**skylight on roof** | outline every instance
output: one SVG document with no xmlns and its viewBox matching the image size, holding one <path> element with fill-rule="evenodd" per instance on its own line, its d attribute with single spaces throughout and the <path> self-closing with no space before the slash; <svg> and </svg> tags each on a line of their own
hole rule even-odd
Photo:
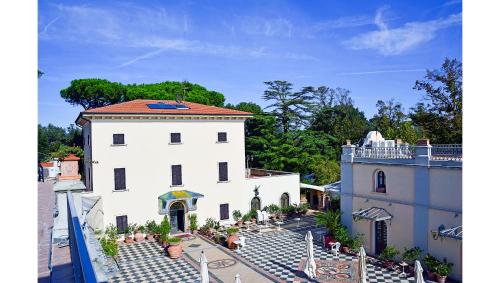
<svg viewBox="0 0 500 283">
<path fill-rule="evenodd" d="M 157 103 L 147 104 L 148 108 L 153 109 L 189 109 L 189 107 L 183 104 L 171 104 L 160 102 Z"/>
</svg>

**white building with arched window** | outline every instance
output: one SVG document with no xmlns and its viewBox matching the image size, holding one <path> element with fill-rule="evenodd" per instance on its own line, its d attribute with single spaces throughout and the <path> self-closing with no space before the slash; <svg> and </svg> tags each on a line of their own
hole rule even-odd
<svg viewBox="0 0 500 283">
<path fill-rule="evenodd" d="M 361 234 L 368 254 L 378 254 L 389 245 L 394 246 L 402 253 L 407 248 L 418 247 L 442 261 L 444 258 L 453 263 L 452 277 L 460 280 L 462 264 L 462 145 L 430 145 L 428 140 L 420 140 L 415 146 L 384 140 L 380 133 L 376 134 L 372 132 L 367 138 L 363 146 L 344 145 L 341 161 L 341 180 L 342 184 L 341 199 L 342 223 L 347 226 L 352 235 Z"/>
</svg>

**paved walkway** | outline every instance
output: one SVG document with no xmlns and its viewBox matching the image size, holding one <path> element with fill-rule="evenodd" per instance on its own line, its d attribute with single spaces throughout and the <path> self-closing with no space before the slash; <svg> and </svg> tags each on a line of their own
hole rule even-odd
<svg viewBox="0 0 500 283">
<path fill-rule="evenodd" d="M 69 247 L 59 248 L 56 246 L 51 247 L 50 238 L 51 229 L 53 225 L 53 210 L 55 203 L 55 195 L 52 189 L 54 181 L 50 180 L 46 180 L 45 182 L 39 182 L 38 185 L 38 282 L 50 282 L 49 280 L 50 272 L 48 267 L 50 250 L 52 247 L 52 264 L 53 268 L 52 277 L 52 282 L 73 282 L 72 268 L 69 250 Z"/>
</svg>

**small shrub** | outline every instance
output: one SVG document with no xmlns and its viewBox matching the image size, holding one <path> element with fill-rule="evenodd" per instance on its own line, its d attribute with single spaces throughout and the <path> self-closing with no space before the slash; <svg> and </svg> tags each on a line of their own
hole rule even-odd
<svg viewBox="0 0 500 283">
<path fill-rule="evenodd" d="M 234 235 L 239 232 L 239 228 L 237 227 L 228 227 L 226 230 L 226 232 L 230 235 Z"/>
<path fill-rule="evenodd" d="M 303 203 L 299 205 L 298 204 L 296 212 L 299 214 L 306 214 L 306 213 L 310 207 L 310 204 L 308 203 Z"/>
<path fill-rule="evenodd" d="M 388 246 L 380 253 L 379 258 L 385 261 L 393 261 L 395 257 L 399 254 L 399 251 L 393 246 Z"/>
<path fill-rule="evenodd" d="M 190 224 L 190 230 L 193 231 L 198 230 L 198 225 L 197 214 L 193 213 L 192 213 L 188 216 Z"/>
<path fill-rule="evenodd" d="M 211 218 L 207 218 L 206 221 L 206 225 L 210 228 L 214 228 L 215 230 L 216 223 L 215 219 Z"/>
<path fill-rule="evenodd" d="M 106 237 L 105 237 L 100 240 L 100 242 L 101 246 L 105 255 L 113 258 L 117 258 L 115 257 L 117 256 L 119 251 L 118 244 L 116 239 L 110 239 Z"/>
<path fill-rule="evenodd" d="M 174 237 L 169 237 L 167 240 L 167 242 L 171 245 L 179 244 L 180 243 L 182 239 L 180 237 L 172 236 Z"/>
<path fill-rule="evenodd" d="M 435 268 L 435 271 L 438 275 L 443 276 L 447 276 L 451 273 L 453 264 L 445 261 L 446 262 L 438 262 Z"/>
<path fill-rule="evenodd" d="M 436 258 L 429 254 L 428 254 L 423 258 L 423 262 L 425 266 L 426 266 L 429 271 L 434 272 L 436 271 L 436 268 L 439 263 L 439 259 L 438 261 Z"/>
<path fill-rule="evenodd" d="M 354 252 L 358 252 L 363 243 L 362 238 L 363 234 L 357 234 L 357 235 L 350 239 L 350 240 L 348 243 L 348 247 Z"/>
<path fill-rule="evenodd" d="M 137 232 L 144 233 L 145 231 L 145 227 L 143 225 L 139 225 L 137 228 L 136 232 L 139 231 Z"/>
<path fill-rule="evenodd" d="M 239 221 L 241 219 L 242 215 L 240 211 L 238 210 L 234 210 L 232 214 L 233 217 L 235 221 Z"/>
<path fill-rule="evenodd" d="M 253 209 L 251 210 L 250 210 L 249 214 L 252 220 L 253 219 L 257 219 L 257 211 Z"/>
<path fill-rule="evenodd" d="M 171 228 L 169 221 L 167 216 L 165 215 L 160 225 L 160 238 L 162 242 L 166 242 L 168 239 L 168 235 L 170 234 Z"/>
<path fill-rule="evenodd" d="M 403 260 L 404 260 L 409 263 L 412 263 L 419 258 L 422 252 L 422 250 L 418 247 L 414 247 L 410 249 L 404 248 L 404 251 L 402 256 Z"/>
<path fill-rule="evenodd" d="M 280 207 L 278 205 L 274 204 L 271 204 L 267 207 L 267 211 L 271 214 L 275 214 L 279 212 L 280 212 Z"/>
<path fill-rule="evenodd" d="M 336 227 L 334 234 L 335 239 L 342 244 L 342 245 L 347 246 L 350 244 L 351 239 L 349 233 L 347 229 L 344 225 L 338 225 L 340 226 Z"/>
<path fill-rule="evenodd" d="M 106 237 L 110 239 L 118 239 L 118 231 L 117 227 L 111 224 L 106 227 L 105 232 Z"/>
<path fill-rule="evenodd" d="M 146 233 L 151 234 L 159 234 L 159 227 L 154 220 L 148 220 L 145 225 L 146 231 Z"/>
<path fill-rule="evenodd" d="M 251 219 L 251 215 L 248 213 L 246 213 L 246 214 L 242 216 L 242 221 L 247 222 L 245 221 L 250 221 Z"/>
</svg>

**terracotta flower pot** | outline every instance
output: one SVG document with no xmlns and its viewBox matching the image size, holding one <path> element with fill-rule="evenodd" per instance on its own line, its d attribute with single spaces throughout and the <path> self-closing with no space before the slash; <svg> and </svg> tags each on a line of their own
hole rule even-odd
<svg viewBox="0 0 500 283">
<path fill-rule="evenodd" d="M 231 249 L 236 249 L 237 247 L 237 245 L 233 242 L 239 240 L 239 237 L 236 235 L 230 235 L 227 240 L 228 248 Z"/>
<path fill-rule="evenodd" d="M 240 228 L 243 224 L 243 221 L 242 220 L 238 220 L 237 223 L 237 224 Z"/>
<path fill-rule="evenodd" d="M 393 268 L 395 264 L 395 262 L 391 260 L 387 260 L 389 261 L 384 261 L 383 266 L 385 267 L 383 268 L 389 269 L 393 269 Z"/>
<path fill-rule="evenodd" d="M 147 234 L 146 237 L 147 240 L 154 240 L 155 238 L 153 234 Z"/>
<path fill-rule="evenodd" d="M 256 219 L 254 218 L 252 218 L 252 223 L 255 224 L 256 223 Z"/>
<path fill-rule="evenodd" d="M 180 257 L 182 253 L 182 246 L 179 244 L 172 244 L 174 245 L 169 245 L 167 249 L 168 254 L 170 258 L 175 259 Z"/>
<path fill-rule="evenodd" d="M 429 280 L 434 280 L 436 276 L 437 275 L 433 272 L 429 270 L 427 270 L 427 276 Z"/>
<path fill-rule="evenodd" d="M 445 283 L 446 281 L 447 276 L 436 275 L 437 279 L 437 282 L 440 283 Z"/>
<path fill-rule="evenodd" d="M 136 232 L 134 235 L 134 237 L 135 241 L 139 242 L 144 241 L 144 237 L 142 233 L 140 232 Z"/>
<path fill-rule="evenodd" d="M 134 241 L 132 236 L 126 236 L 124 242 L 127 243 L 133 243 Z"/>
</svg>

